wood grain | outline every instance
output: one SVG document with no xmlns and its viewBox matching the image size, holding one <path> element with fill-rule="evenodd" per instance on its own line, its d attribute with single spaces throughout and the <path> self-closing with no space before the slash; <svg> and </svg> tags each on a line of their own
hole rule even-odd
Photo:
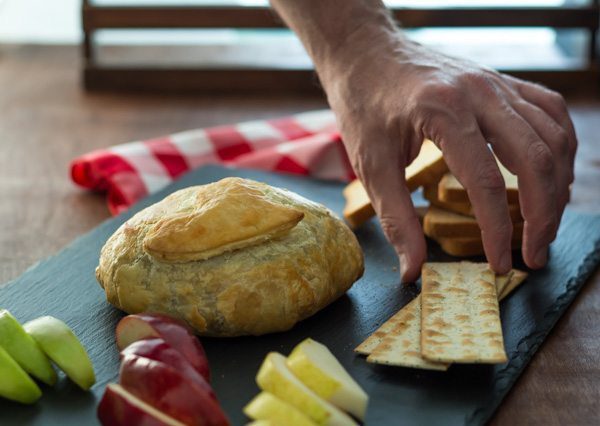
<svg viewBox="0 0 600 426">
<path fill-rule="evenodd" d="M 0 46 L 0 223 L 0 284 L 14 278 L 35 262 L 54 253 L 79 235 L 92 228 L 110 216 L 101 195 L 84 192 L 69 182 L 68 163 L 75 156 L 93 149 L 120 142 L 151 137 L 185 129 L 279 115 L 325 107 L 325 101 L 318 97 L 282 96 L 245 96 L 241 97 L 86 94 L 79 89 L 78 51 L 75 47 Z M 500 408 L 491 424 L 496 425 L 531 424 L 595 424 L 600 417 L 600 339 L 600 327 L 597 320 L 600 316 L 600 272 L 597 272 L 553 331 Z M 575 99 L 569 102 L 580 140 L 571 207 L 581 211 L 600 213 L 600 143 L 597 136 L 600 131 L 600 100 Z"/>
</svg>

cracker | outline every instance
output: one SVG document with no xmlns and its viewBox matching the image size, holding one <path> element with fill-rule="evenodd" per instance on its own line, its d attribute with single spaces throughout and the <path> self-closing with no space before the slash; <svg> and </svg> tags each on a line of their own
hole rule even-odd
<svg viewBox="0 0 600 426">
<path fill-rule="evenodd" d="M 467 238 L 481 238 L 481 230 L 475 218 L 446 210 L 431 205 L 424 217 L 423 224 L 423 228 L 426 235 L 435 238 L 441 237 L 444 238 L 452 237 Z M 513 223 L 513 234 L 517 237 L 521 236 L 523 232 L 523 222 Z"/>
<path fill-rule="evenodd" d="M 355 352 L 360 354 L 367 355 L 371 354 L 374 349 L 378 346 L 386 335 L 393 330 L 398 323 L 402 317 L 403 310 L 407 308 L 411 304 L 409 303 L 399 311 L 391 317 L 374 332 L 364 341 L 358 346 L 354 350 Z"/>
<path fill-rule="evenodd" d="M 499 300 L 503 300 L 505 298 L 516 288 L 527 278 L 528 274 L 529 273 L 514 269 L 512 271 L 513 273 L 508 283 L 507 283 L 499 294 Z"/>
<path fill-rule="evenodd" d="M 421 356 L 420 338 L 421 330 L 421 298 L 420 294 L 394 316 L 394 326 L 392 330 L 388 332 L 383 337 L 378 339 L 379 343 L 367 358 L 367 362 L 394 366 L 399 366 L 444 371 L 448 369 L 449 364 L 432 362 L 428 361 Z"/>
<path fill-rule="evenodd" d="M 419 154 L 411 164 L 406 168 L 405 173 L 406 185 L 411 192 L 424 185 L 436 183 L 448 169 L 442 157 L 442 153 L 431 140 L 425 139 L 420 150 Z M 344 217 L 351 228 L 355 228 L 361 225 L 371 217 L 375 215 L 374 211 L 365 188 L 359 180 L 355 180 L 346 187 L 343 192 L 346 202 L 343 213 Z"/>
<path fill-rule="evenodd" d="M 458 263 L 425 263 L 422 268 L 421 355 L 429 361 L 452 363 L 502 363 L 507 361 L 503 340 L 495 281 L 495 275 L 488 265 L 466 262 Z"/>
<path fill-rule="evenodd" d="M 481 238 L 461 238 L 433 237 L 426 234 L 426 235 L 436 241 L 440 246 L 444 252 L 453 256 L 460 257 L 467 257 L 485 255 Z M 514 250 L 521 248 L 521 236 L 515 236 L 511 243 L 511 248 Z"/>
<path fill-rule="evenodd" d="M 434 206 L 456 213 L 468 216 L 475 217 L 473 207 L 470 202 L 449 202 L 443 201 L 438 198 L 438 184 L 434 185 L 426 185 L 423 190 L 423 196 Z M 508 204 L 509 214 L 513 223 L 522 222 L 523 220 L 520 210 L 520 206 L 517 202 L 516 204 Z"/>
<path fill-rule="evenodd" d="M 371 204 L 366 190 L 360 181 L 361 180 L 356 179 L 349 184 L 344 188 L 343 193 L 346 203 L 343 211 L 343 215 L 346 221 L 351 228 L 354 229 L 358 227 L 376 214 Z"/>
<path fill-rule="evenodd" d="M 514 269 L 513 269 L 506 274 L 502 275 L 496 275 L 495 279 L 496 291 L 498 296 L 498 300 L 501 300 L 500 296 L 502 292 L 506 286 L 510 281 L 511 280 L 515 270 Z"/>
<path fill-rule="evenodd" d="M 415 299 L 405 306 L 381 326 L 377 330 L 355 349 L 356 353 L 371 355 L 367 358 L 368 362 L 387 365 L 446 371 L 450 364 L 426 361 L 421 355 L 421 324 L 420 311 L 421 305 L 420 294 Z M 514 288 L 523 281 L 528 274 L 513 268 L 509 273 L 495 276 L 495 283 L 498 295 L 502 294 L 505 288 L 510 285 Z M 501 300 L 506 296 L 502 295 L 498 299 Z"/>
<path fill-rule="evenodd" d="M 447 172 L 438 183 L 438 198 L 443 201 L 448 202 L 453 202 L 466 203 L 470 202 L 466 189 L 462 185 L 455 176 Z M 497 162 L 498 165 L 506 186 L 507 198 L 509 204 L 518 204 L 519 200 L 517 176 L 508 171 L 500 162 Z"/>
</svg>

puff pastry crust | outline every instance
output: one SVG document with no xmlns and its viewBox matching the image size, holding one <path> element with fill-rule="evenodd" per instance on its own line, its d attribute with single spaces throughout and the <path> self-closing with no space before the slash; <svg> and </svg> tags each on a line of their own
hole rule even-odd
<svg viewBox="0 0 600 426">
<path fill-rule="evenodd" d="M 246 179 L 227 178 L 215 183 L 182 189 L 136 214 L 113 234 L 102 249 L 96 276 L 110 303 L 129 313 L 148 311 L 165 313 L 187 321 L 200 335 L 223 336 L 257 335 L 287 330 L 299 321 L 312 315 L 345 293 L 363 273 L 364 263 L 362 251 L 354 235 L 346 225 L 326 208 L 289 191 Z"/>
</svg>

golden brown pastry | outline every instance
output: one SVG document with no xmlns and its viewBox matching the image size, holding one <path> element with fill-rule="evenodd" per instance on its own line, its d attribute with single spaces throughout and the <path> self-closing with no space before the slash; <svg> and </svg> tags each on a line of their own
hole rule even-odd
<svg viewBox="0 0 600 426">
<path fill-rule="evenodd" d="M 345 224 L 326 208 L 289 191 L 242 178 L 227 178 L 215 183 L 186 188 L 139 212 L 119 228 L 110 238 L 102 249 L 96 276 L 110 303 L 129 313 L 148 311 L 165 313 L 185 320 L 201 335 L 226 336 L 257 335 L 290 329 L 297 322 L 312 315 L 345 293 L 363 273 L 363 254 L 354 235 Z"/>
</svg>

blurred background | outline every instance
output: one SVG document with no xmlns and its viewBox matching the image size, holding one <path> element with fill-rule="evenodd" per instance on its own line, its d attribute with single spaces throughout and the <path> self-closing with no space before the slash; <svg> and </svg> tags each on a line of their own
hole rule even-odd
<svg viewBox="0 0 600 426">
<path fill-rule="evenodd" d="M 0 42 L 36 44 L 84 44 L 81 66 L 84 83 L 88 89 L 197 90 L 315 90 L 310 61 L 296 37 L 282 26 L 278 18 L 270 11 L 266 0 L 90 0 L 82 2 L 77 0 L 0 0 Z M 538 81 L 563 91 L 596 88 L 598 83 L 596 42 L 599 20 L 597 0 L 387 0 L 387 4 L 395 10 L 396 17 L 415 40 L 452 54 L 467 57 L 521 77 Z"/>
</svg>

